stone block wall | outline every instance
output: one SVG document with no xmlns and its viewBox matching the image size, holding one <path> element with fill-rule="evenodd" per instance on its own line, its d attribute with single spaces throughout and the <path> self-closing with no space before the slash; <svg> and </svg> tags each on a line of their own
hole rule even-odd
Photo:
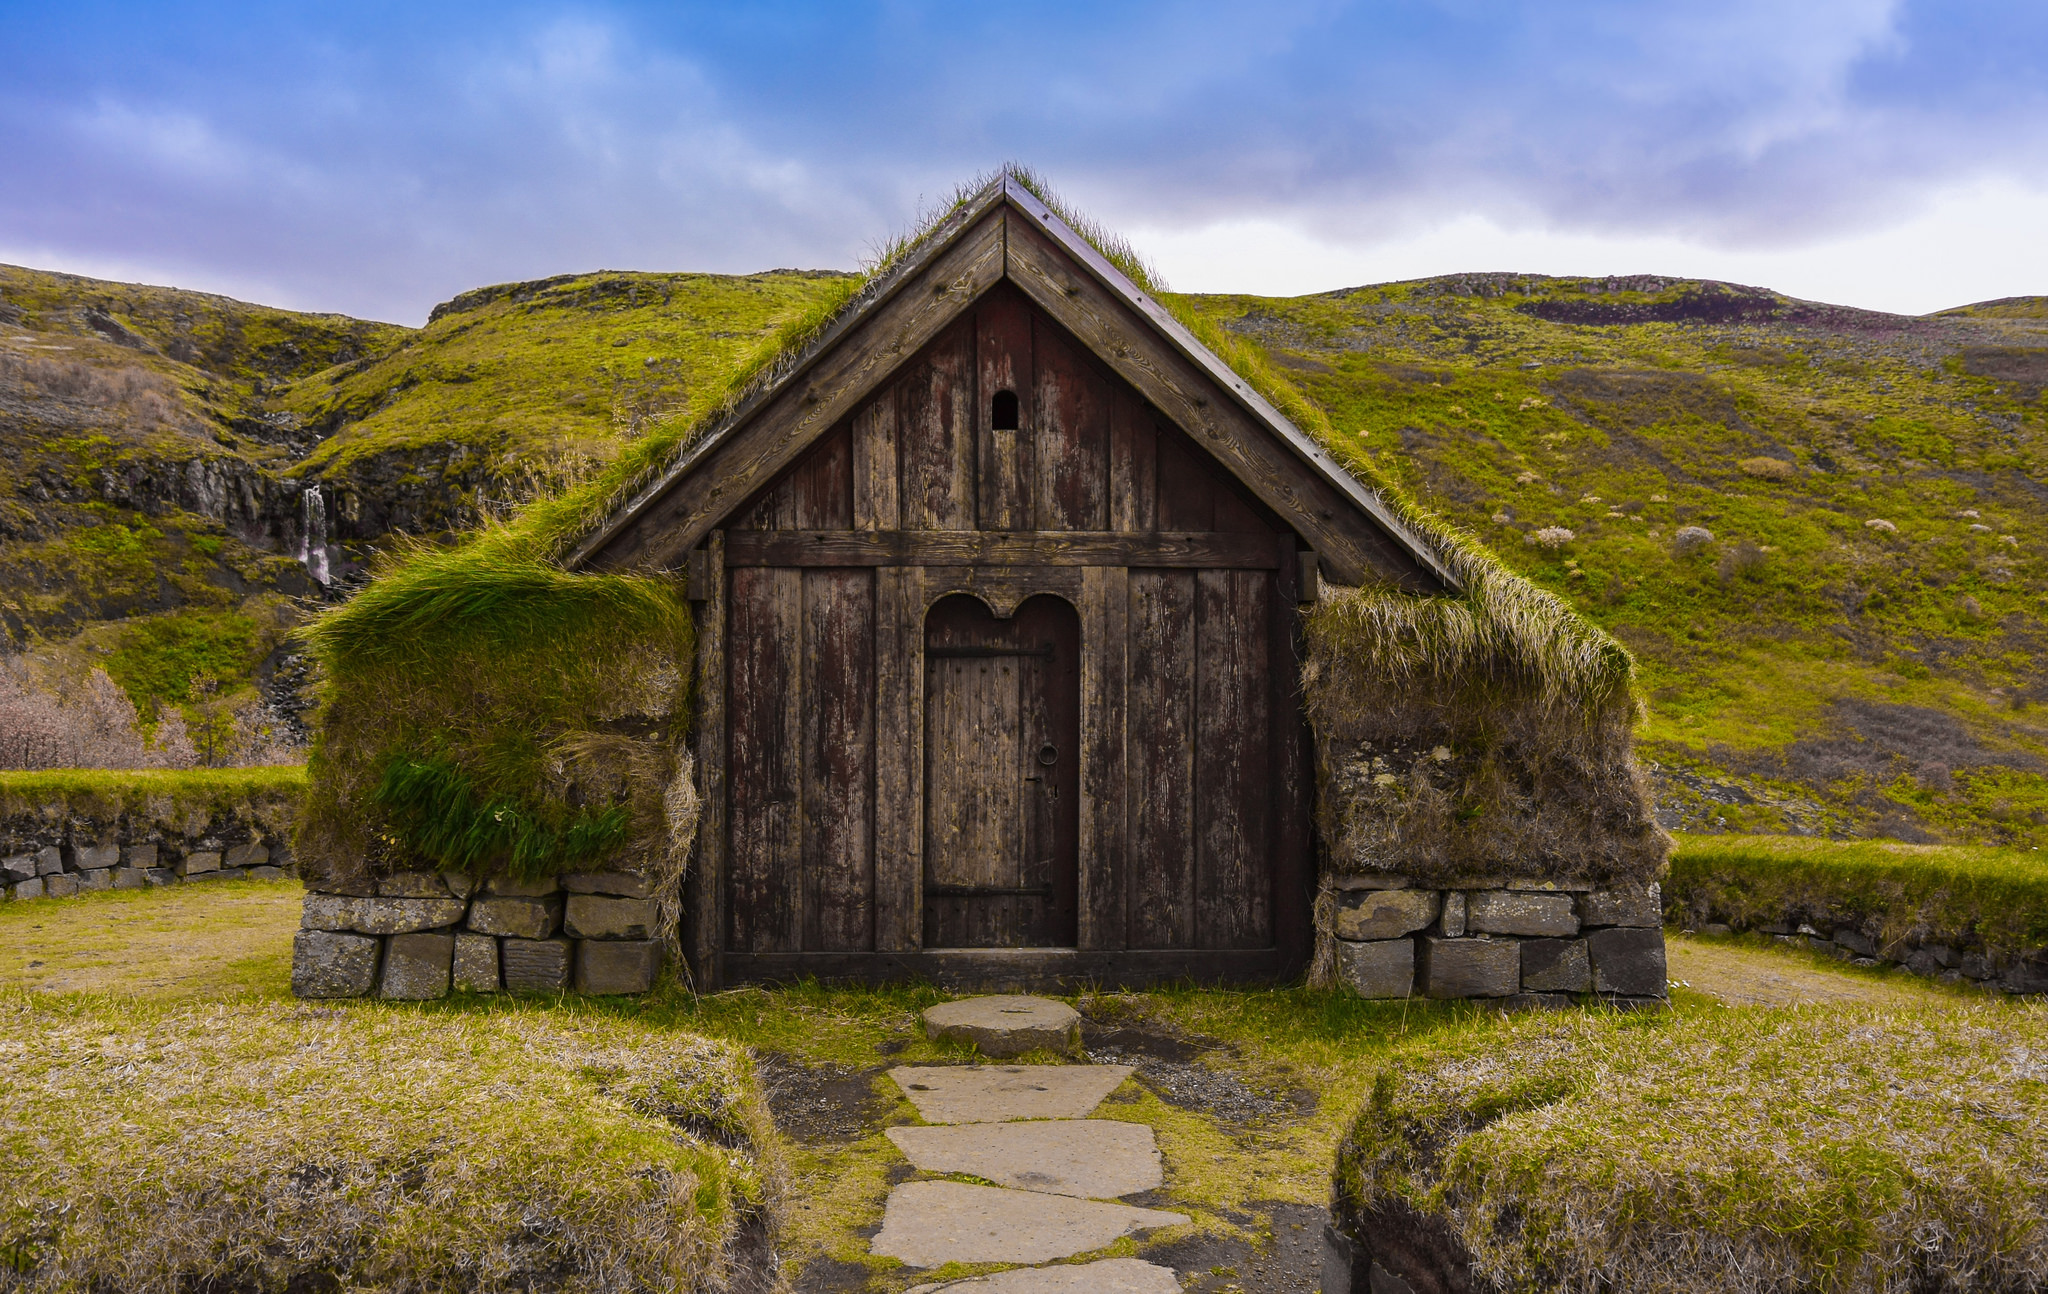
<svg viewBox="0 0 2048 1294">
<path fill-rule="evenodd" d="M 188 832 L 72 817 L 54 823 L 12 824 L 0 836 L 0 895 L 12 900 L 59 898 L 108 889 L 140 889 L 181 883 L 243 878 L 276 879 L 291 875 L 290 851 L 284 835 L 268 836 L 260 828 L 234 818 L 201 821 Z"/>
<path fill-rule="evenodd" d="M 573 991 L 589 994 L 635 994 L 649 991 L 660 968 L 663 950 L 651 880 L 635 872 L 580 873 L 530 883 L 500 876 L 481 882 L 464 874 L 398 873 L 356 888 L 370 892 L 308 891 L 294 946 L 292 989 L 301 998 L 378 997 L 401 1000 L 439 999 L 453 991 Z"/>
<path fill-rule="evenodd" d="M 1944 931 L 1917 927 L 1901 937 L 1885 938 L 1883 917 L 1834 915 L 1824 910 L 1792 910 L 1773 920 L 1746 926 L 1738 915 L 1716 913 L 1709 907 L 1707 915 L 1724 919 L 1703 921 L 1687 932 L 1715 936 L 1750 930 L 1783 945 L 1807 948 L 1866 969 L 1890 965 L 1952 985 L 1967 983 L 2013 995 L 2048 995 L 2048 949 L 2006 949 L 1989 947 L 1972 931 Z"/>
<path fill-rule="evenodd" d="M 1335 877 L 1328 921 L 1339 980 L 1368 998 L 1498 999 L 1509 1005 L 1569 1005 L 1590 994 L 1622 1005 L 1662 1002 L 1667 991 L 1661 904 L 1658 884 L 1603 890 L 1553 882 L 1497 880 L 1451 889 L 1422 888 L 1399 876 L 1355 875 Z"/>
</svg>

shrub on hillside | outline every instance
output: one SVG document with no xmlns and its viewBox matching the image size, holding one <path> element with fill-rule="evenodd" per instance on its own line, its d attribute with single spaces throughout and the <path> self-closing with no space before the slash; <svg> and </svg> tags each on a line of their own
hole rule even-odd
<svg viewBox="0 0 2048 1294">
<path fill-rule="evenodd" d="M 136 709 L 126 692 L 95 666 L 77 683 L 54 678 L 21 657 L 0 657 L 0 769 L 29 770 L 69 768 L 125 769 L 276 765 L 300 762 L 304 753 L 282 736 L 283 725 L 255 693 L 224 699 L 202 680 L 193 707 L 195 723 L 178 706 L 162 706 L 153 729 L 146 736 Z"/>
</svg>

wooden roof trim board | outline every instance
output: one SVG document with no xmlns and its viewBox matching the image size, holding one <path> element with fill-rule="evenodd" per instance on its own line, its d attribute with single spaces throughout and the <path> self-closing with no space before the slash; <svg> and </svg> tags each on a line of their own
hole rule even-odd
<svg viewBox="0 0 2048 1294">
<path fill-rule="evenodd" d="M 865 396 L 879 381 L 866 381 L 858 391 L 820 392 L 830 378 L 806 389 L 806 380 L 852 333 L 881 314 L 904 316 L 904 308 L 887 309 L 895 298 L 946 260 L 956 244 L 1004 204 L 1023 216 L 1201 375 L 1225 394 L 1241 415 L 1258 424 L 1379 532 L 1432 583 L 1455 592 L 1462 584 L 1432 547 L 1168 312 L 1012 176 L 1004 174 L 940 222 L 904 260 L 863 291 L 861 298 L 800 352 L 782 361 L 780 374 L 761 385 L 574 547 L 564 562 L 569 568 L 675 564 L 701 537 L 706 507 L 735 506 L 847 411 L 840 407 Z M 938 285 L 939 309 L 913 302 L 914 336 L 928 336 L 965 311 L 988 285 L 984 268 L 967 283 Z M 724 489 L 688 491 L 697 506 L 670 497 L 684 482 L 729 448 L 752 449 L 744 471 Z M 1302 513 L 1302 500 L 1270 497 L 1267 501 L 1312 537 L 1331 528 Z M 742 447 L 751 423 L 780 411 L 785 434 L 768 443 Z M 627 532 L 664 522 L 683 523 L 683 532 L 660 541 Z M 1333 551 L 1332 575 L 1354 581 L 1365 573 Z M 1011 277 L 1009 241 L 1005 236 L 996 278 Z M 785 409 L 795 391 L 802 391 L 803 415 Z"/>
<path fill-rule="evenodd" d="M 1258 421 L 1262 423 L 1381 528 L 1450 591 L 1462 585 L 1429 543 L 1403 523 L 1372 490 L 1363 485 L 1217 355 L 1202 344 L 1181 322 L 1144 292 L 1045 204 L 1008 174 L 1001 181 L 1010 200 L 1028 213 L 1106 287 L 1119 296 Z"/>
<path fill-rule="evenodd" d="M 1006 190 L 999 184 L 991 184 L 936 224 L 902 260 L 865 288 L 858 299 L 796 355 L 782 362 L 786 366 L 780 376 L 755 388 L 713 427 L 686 446 L 673 463 L 609 514 L 570 550 L 563 564 L 571 570 L 584 566 L 679 479 L 690 473 L 786 386 L 803 378 L 819 360 L 875 309 L 896 295 L 1002 199 Z"/>
</svg>

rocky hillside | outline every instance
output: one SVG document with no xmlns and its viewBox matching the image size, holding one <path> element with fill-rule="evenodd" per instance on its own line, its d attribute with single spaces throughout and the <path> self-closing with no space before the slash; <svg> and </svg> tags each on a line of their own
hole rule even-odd
<svg viewBox="0 0 2048 1294">
<path fill-rule="evenodd" d="M 1641 658 L 1650 710 L 1643 733 L 1672 826 L 2039 842 L 2048 830 L 2048 562 L 2048 298 L 2012 299 L 1914 319 L 1819 305 L 1750 288 L 1652 277 L 1592 280 L 1475 274 L 1287 299 L 1202 296 L 1189 302 L 1269 349 L 1377 465 L 1621 637 Z M 0 269 L 0 620 L 14 649 L 106 663 L 133 696 L 175 699 L 187 667 L 262 682 L 297 598 L 333 596 L 375 546 L 473 524 L 591 471 L 651 424 L 683 415 L 777 320 L 813 299 L 831 276 L 784 271 L 751 276 L 594 274 L 482 289 L 440 306 L 424 330 L 263 309 L 214 297 Z"/>
</svg>

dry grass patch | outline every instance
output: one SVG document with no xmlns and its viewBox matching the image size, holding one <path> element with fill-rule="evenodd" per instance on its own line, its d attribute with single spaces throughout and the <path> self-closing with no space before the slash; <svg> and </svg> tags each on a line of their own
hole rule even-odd
<svg viewBox="0 0 2048 1294">
<path fill-rule="evenodd" d="M 1435 1253 L 1470 1256 L 1479 1288 L 1532 1290 L 1786 1291 L 2038 1290 L 2048 1278 L 2048 1014 L 2035 1007 L 1978 1006 L 1946 1009 L 1814 1008 L 1625 1017 L 1576 1015 L 1515 1021 L 1489 1037 L 1439 1037 L 1432 1054 L 1413 1053 L 1382 1071 L 1339 1159 L 1338 1202 L 1346 1223 L 1370 1239 L 1382 1264 L 1397 1268 Z"/>
<path fill-rule="evenodd" d="M 778 1190 L 772 1135 L 743 1051 L 686 1033 L 649 1031 L 623 1022 L 525 1008 L 466 1014 L 370 1006 L 301 1008 L 276 1003 L 172 1007 L 85 997 L 56 999 L 14 991 L 0 998 L 0 1064 L 9 1097 L 0 1111 L 0 1289 L 117 1290 L 130 1294 L 206 1289 L 499 1290 L 703 1289 L 722 1281 L 745 1222 L 773 1206 Z"/>
<path fill-rule="evenodd" d="M 304 888 L 295 880 L 190 883 L 154 891 L 104 892 L 63 899 L 0 904 L 0 984 L 43 991 L 222 997 L 246 992 L 283 998 L 288 994 L 292 934 L 298 929 Z"/>
</svg>

